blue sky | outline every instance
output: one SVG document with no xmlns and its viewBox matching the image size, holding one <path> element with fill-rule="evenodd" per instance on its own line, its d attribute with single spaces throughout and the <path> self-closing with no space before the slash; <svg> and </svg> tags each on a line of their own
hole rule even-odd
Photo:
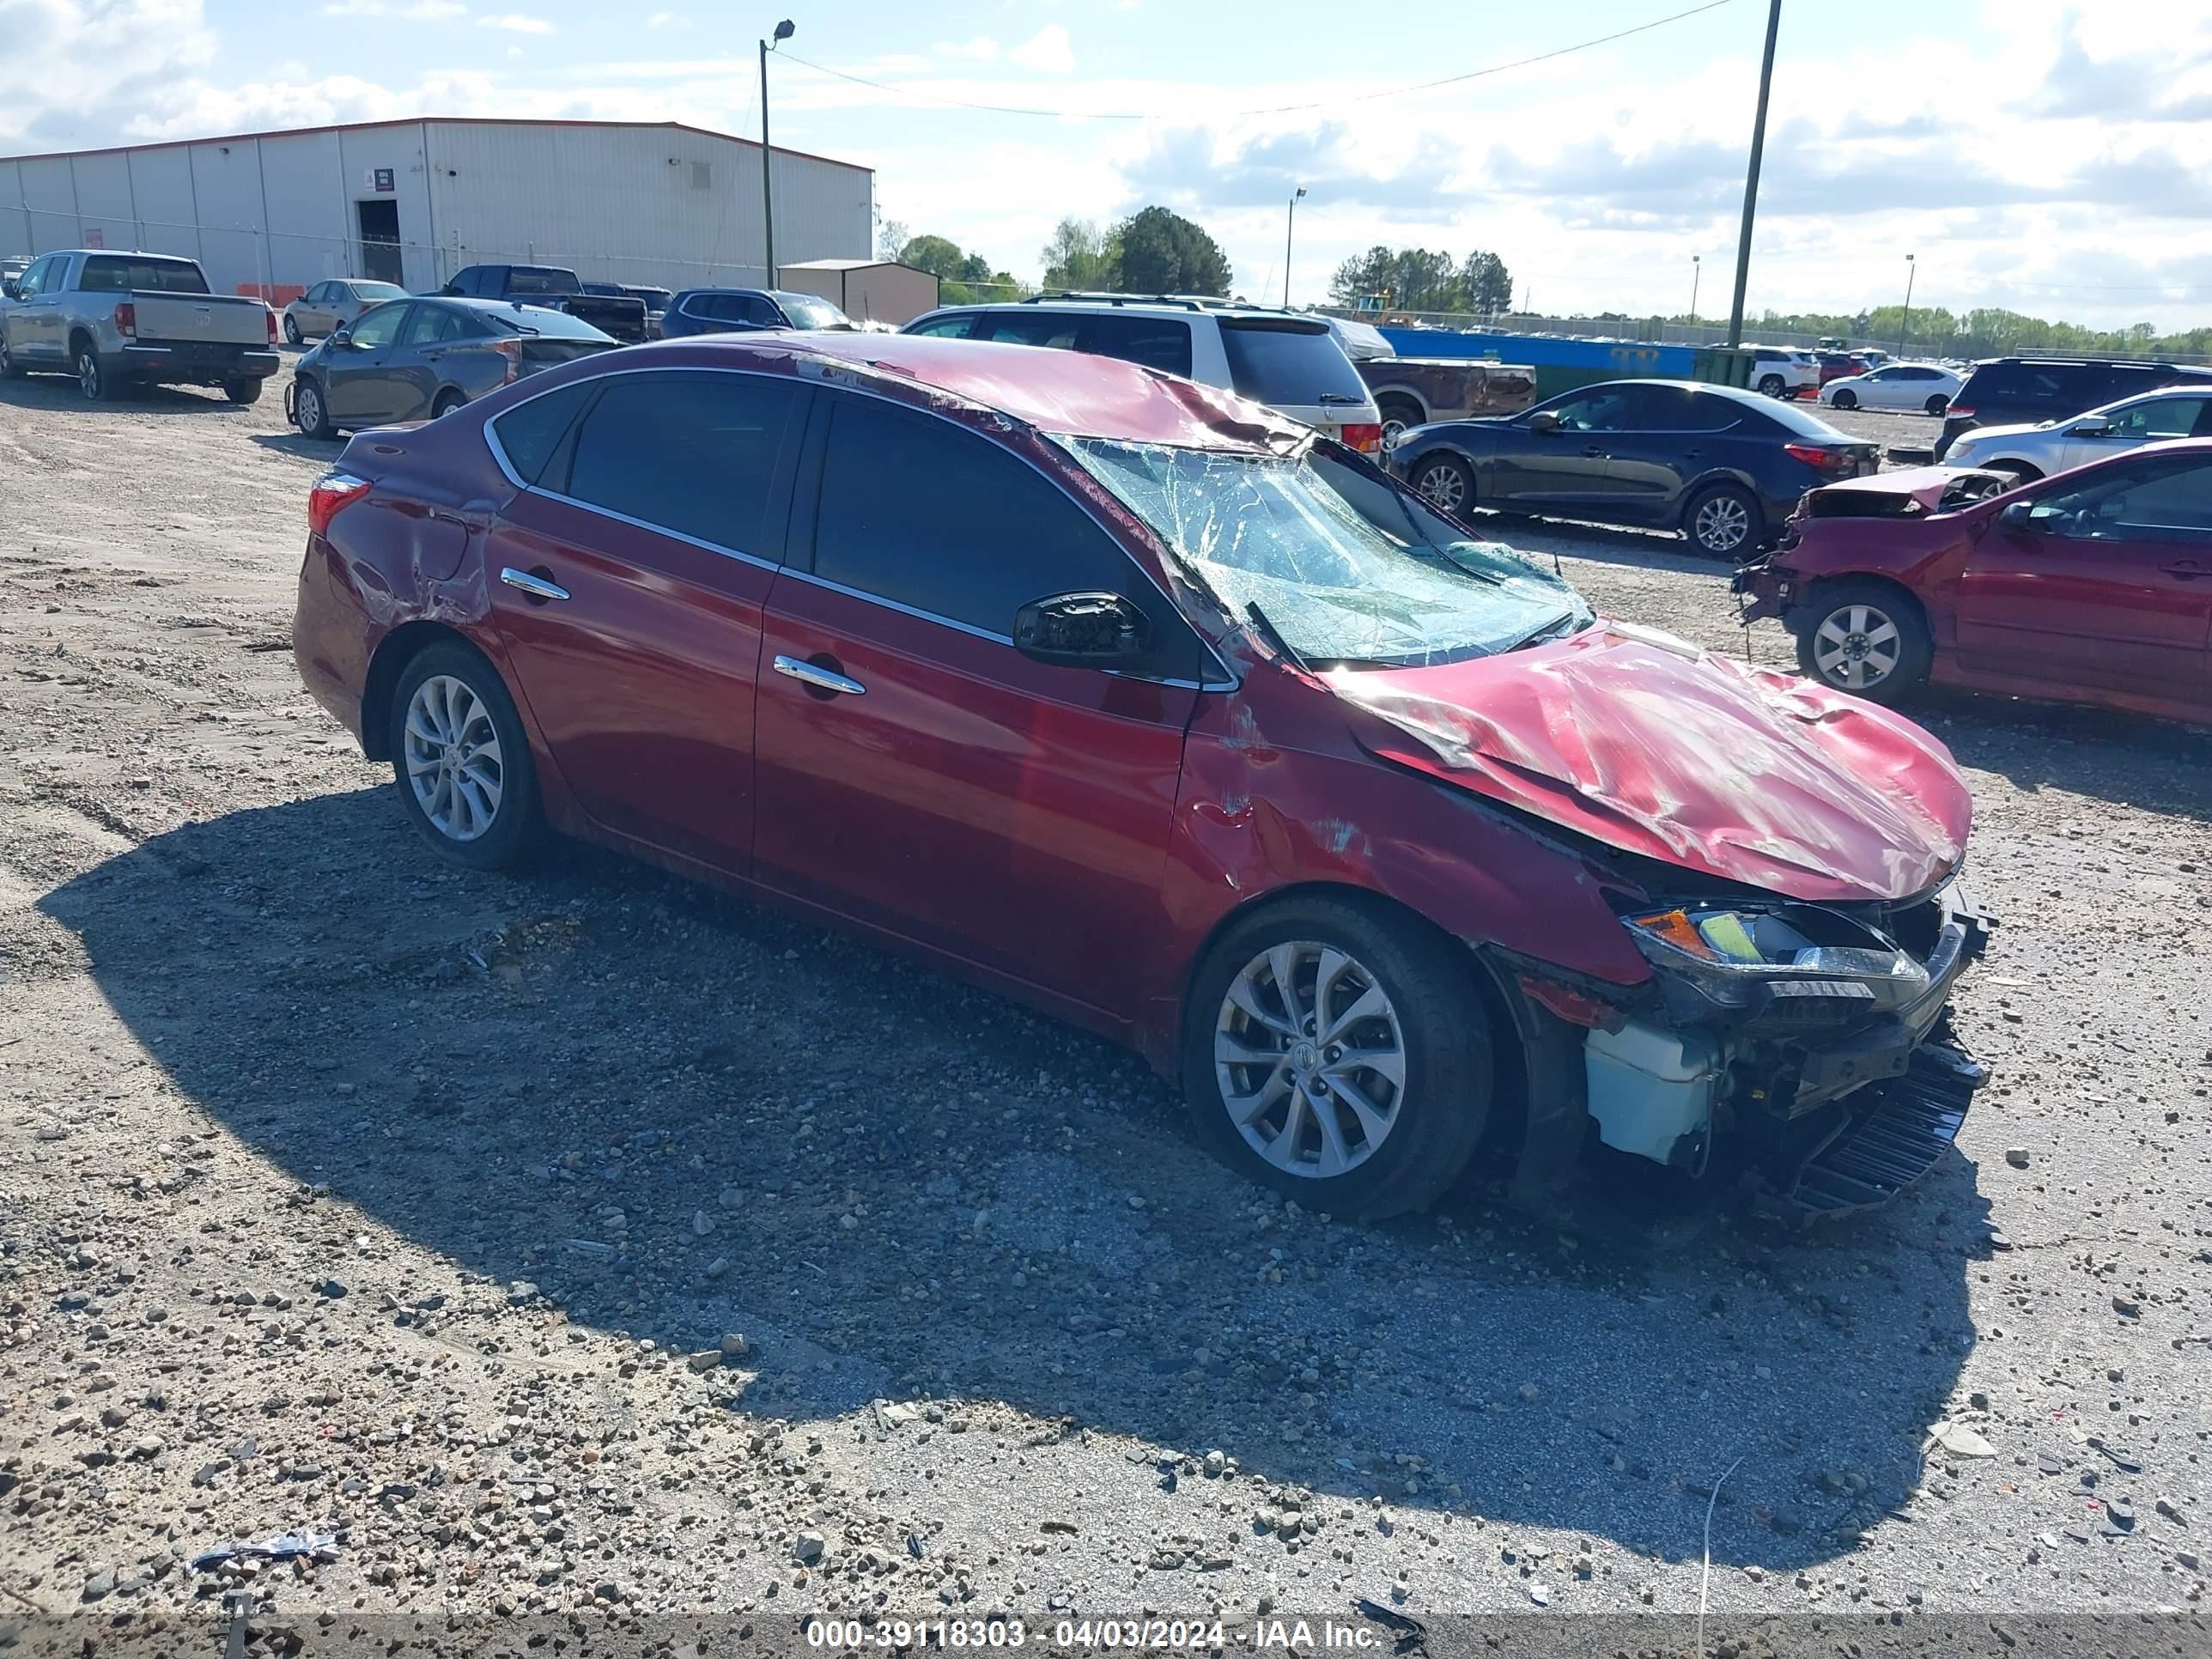
<svg viewBox="0 0 2212 1659">
<path fill-rule="evenodd" d="M 753 40 L 786 15 L 798 30 L 772 75 L 777 141 L 874 166 L 884 217 L 949 237 L 1028 278 L 1058 217 L 1109 218 L 1159 201 L 1204 222 L 1228 250 L 1240 291 L 1281 296 L 1285 199 L 1303 183 L 1291 296 L 1317 301 L 1337 260 L 1374 242 L 1499 252 L 1538 307 L 1672 312 L 1689 304 L 1693 254 L 1703 258 L 1699 312 L 1725 309 L 1765 5 L 1734 0 L 1615 43 L 1426 92 L 1396 90 L 1650 23 L 1699 0 L 1585 0 L 1577 6 L 1432 3 L 1387 9 L 1153 0 L 943 0 L 933 7 L 861 0 L 744 8 L 674 0 L 0 0 L 0 150 L 20 151 L 422 113 L 675 118 L 750 134 L 758 131 Z M 2048 0 L 1786 0 L 1750 307 L 1856 309 L 1901 298 L 1907 252 L 1917 256 L 1916 303 L 1999 306 L 2111 325 L 2212 321 L 2212 0 L 2124 5 Z M 1059 112 L 1042 118 L 957 108 L 960 101 Z M 820 73 L 811 63 L 898 88 L 891 94 Z"/>
</svg>

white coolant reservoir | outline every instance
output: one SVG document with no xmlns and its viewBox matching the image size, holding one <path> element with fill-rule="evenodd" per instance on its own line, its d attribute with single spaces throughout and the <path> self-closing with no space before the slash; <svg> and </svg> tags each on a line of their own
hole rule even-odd
<svg viewBox="0 0 2212 1659">
<path fill-rule="evenodd" d="M 1589 1107 L 1606 1145 L 1667 1164 L 1684 1136 L 1701 1134 L 1707 1129 L 1722 1072 L 1718 1046 L 1706 1037 L 1631 1022 L 1616 1033 L 1591 1030 L 1584 1045 Z"/>
</svg>

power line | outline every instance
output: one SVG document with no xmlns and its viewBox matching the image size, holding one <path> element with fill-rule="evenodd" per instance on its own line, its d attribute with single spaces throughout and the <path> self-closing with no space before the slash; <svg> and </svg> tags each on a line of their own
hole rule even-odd
<svg viewBox="0 0 2212 1659">
<path fill-rule="evenodd" d="M 1407 95 L 1506 73 L 1625 40 L 1733 3 L 1733 0 L 1705 0 L 1704 3 L 1626 29 L 1512 61 L 1422 82 L 1351 96 L 1225 112 L 1226 118 L 1302 112 Z M 920 98 L 948 106 L 988 112 L 1060 119 L 1141 121 L 1164 118 L 1145 112 L 1069 111 L 980 103 L 945 97 L 914 86 L 895 86 L 817 64 L 790 52 L 780 54 L 820 73 L 897 96 Z"/>
</svg>

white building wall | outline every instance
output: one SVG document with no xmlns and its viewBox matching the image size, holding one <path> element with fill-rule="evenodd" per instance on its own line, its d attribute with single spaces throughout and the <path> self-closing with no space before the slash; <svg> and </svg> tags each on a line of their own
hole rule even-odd
<svg viewBox="0 0 2212 1659">
<path fill-rule="evenodd" d="M 765 281 L 758 146 L 718 135 L 657 126 L 415 121 L 45 158 L 0 159 L 0 254 L 82 246 L 94 228 L 110 246 L 137 246 L 199 258 L 218 292 L 270 287 L 278 303 L 328 276 L 363 274 L 358 204 L 381 201 L 396 205 L 406 287 L 430 290 L 465 264 L 532 262 L 569 265 L 585 277 L 678 288 Z M 866 169 L 779 149 L 774 160 L 778 262 L 869 256 L 873 235 L 872 174 Z M 377 192 L 372 181 L 377 168 L 391 170 L 393 190 Z"/>
</svg>

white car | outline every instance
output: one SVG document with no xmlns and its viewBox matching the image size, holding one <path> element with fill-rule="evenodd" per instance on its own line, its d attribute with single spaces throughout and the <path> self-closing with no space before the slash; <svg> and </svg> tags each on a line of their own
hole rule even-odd
<svg viewBox="0 0 2212 1659">
<path fill-rule="evenodd" d="M 2171 387 L 2131 397 L 2062 420 L 2031 424 L 2000 425 L 1971 428 L 1951 442 L 1944 464 L 2011 474 L 2017 483 L 2027 483 L 2154 441 L 2212 435 L 2212 388 Z"/>
<path fill-rule="evenodd" d="M 1753 346 L 1755 357 L 1749 388 L 1767 396 L 1784 398 L 1795 397 L 1799 392 L 1818 387 L 1820 370 L 1816 356 L 1810 352 L 1767 346 Z"/>
<path fill-rule="evenodd" d="M 1860 375 L 1837 378 L 1820 389 L 1820 403 L 1841 410 L 1858 409 L 1922 411 L 1931 416 L 1941 416 L 1963 385 L 1962 376 L 1950 369 L 1936 364 L 1892 362 Z"/>
<path fill-rule="evenodd" d="M 1077 350 L 1115 357 L 1235 392 L 1372 455 L 1382 449 L 1382 420 L 1371 394 L 1326 318 L 1199 299 L 1095 294 L 1053 294 L 1006 304 L 946 307 L 916 318 L 900 331 L 903 334 L 985 340 Z"/>
</svg>

